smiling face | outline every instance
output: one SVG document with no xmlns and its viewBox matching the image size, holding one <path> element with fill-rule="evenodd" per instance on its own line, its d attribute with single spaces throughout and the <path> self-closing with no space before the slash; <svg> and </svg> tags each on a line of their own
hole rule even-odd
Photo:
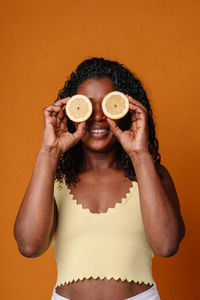
<svg viewBox="0 0 200 300">
<path fill-rule="evenodd" d="M 87 133 L 82 139 L 82 143 L 83 147 L 91 151 L 96 152 L 106 152 L 112 149 L 118 145 L 118 141 L 113 134 L 109 129 L 109 125 L 107 119 L 102 110 L 101 104 L 103 99 L 105 95 L 114 90 L 114 86 L 112 81 L 108 78 L 103 78 L 101 79 L 89 79 L 80 84 L 77 90 L 77 94 L 81 94 L 87 96 L 91 100 L 93 107 L 93 112 L 90 118 L 87 120 L 86 125 Z"/>
</svg>

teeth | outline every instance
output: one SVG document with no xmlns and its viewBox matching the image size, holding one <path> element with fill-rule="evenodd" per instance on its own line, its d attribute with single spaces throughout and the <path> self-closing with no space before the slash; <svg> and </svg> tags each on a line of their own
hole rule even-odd
<svg viewBox="0 0 200 300">
<path fill-rule="evenodd" d="M 106 129 L 95 129 L 93 130 L 89 130 L 93 133 L 101 133 L 109 131 Z"/>
</svg>

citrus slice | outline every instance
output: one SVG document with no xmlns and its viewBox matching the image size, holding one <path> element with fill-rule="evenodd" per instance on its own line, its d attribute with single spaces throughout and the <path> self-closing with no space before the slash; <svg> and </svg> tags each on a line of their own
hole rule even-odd
<svg viewBox="0 0 200 300">
<path fill-rule="evenodd" d="M 66 105 L 66 113 L 67 115 L 72 121 L 77 122 L 81 122 L 85 121 L 91 116 L 92 112 L 92 104 L 88 97 L 85 97 L 87 96 L 77 94 L 77 95 L 72 96 L 69 100 Z"/>
<path fill-rule="evenodd" d="M 114 91 L 109 93 L 103 98 L 102 105 L 102 109 L 104 113 L 108 118 L 113 119 L 118 119 L 122 118 L 126 115 L 129 110 L 129 101 L 126 95 L 121 92 L 117 91 Z"/>
</svg>

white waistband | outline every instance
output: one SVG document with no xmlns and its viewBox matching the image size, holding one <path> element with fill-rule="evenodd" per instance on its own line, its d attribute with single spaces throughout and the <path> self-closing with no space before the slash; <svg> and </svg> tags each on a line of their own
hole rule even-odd
<svg viewBox="0 0 200 300">
<path fill-rule="evenodd" d="M 125 300 L 160 300 L 160 299 L 156 286 L 156 284 L 154 284 L 151 288 L 137 295 L 127 299 Z"/>
<path fill-rule="evenodd" d="M 130 298 L 124 300 L 160 300 L 160 299 L 155 283 L 150 289 Z M 54 287 L 53 294 L 51 300 L 70 300 L 70 299 L 63 297 L 56 293 L 56 289 Z"/>
</svg>

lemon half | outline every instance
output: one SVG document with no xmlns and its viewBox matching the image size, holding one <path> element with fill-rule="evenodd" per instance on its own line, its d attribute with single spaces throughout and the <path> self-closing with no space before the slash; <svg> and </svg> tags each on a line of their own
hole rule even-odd
<svg viewBox="0 0 200 300">
<path fill-rule="evenodd" d="M 126 115 L 129 110 L 129 101 L 126 95 L 121 92 L 117 91 L 114 91 L 109 93 L 103 98 L 102 105 L 102 109 L 104 113 L 108 118 L 113 119 L 118 119 L 122 118 Z"/>
<path fill-rule="evenodd" d="M 66 113 L 69 118 L 74 122 L 81 122 L 85 121 L 91 116 L 93 108 L 92 109 L 92 104 L 88 97 L 85 97 L 87 96 L 77 94 L 77 95 L 72 96 L 69 100 L 66 105 Z"/>
</svg>

